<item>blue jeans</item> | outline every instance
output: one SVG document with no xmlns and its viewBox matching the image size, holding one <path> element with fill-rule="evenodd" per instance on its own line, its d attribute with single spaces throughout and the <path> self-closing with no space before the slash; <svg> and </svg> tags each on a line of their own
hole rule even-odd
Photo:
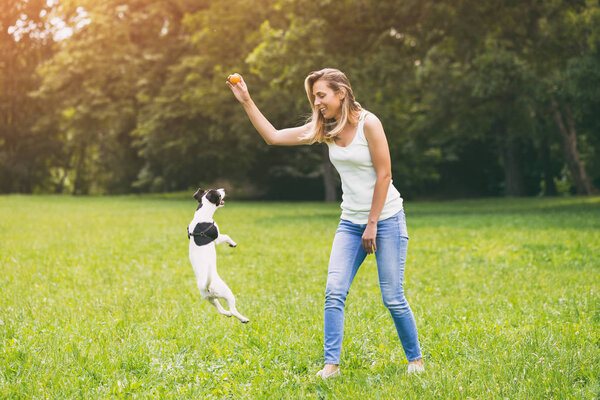
<svg viewBox="0 0 600 400">
<path fill-rule="evenodd" d="M 380 287 L 384 304 L 389 310 L 408 361 L 415 361 L 421 358 L 421 354 L 416 325 L 413 314 L 403 293 L 403 280 L 408 241 L 405 217 L 403 210 L 392 217 L 378 222 L 375 253 Z M 352 282 L 360 266 L 367 255 L 362 246 L 362 236 L 367 224 L 358 225 L 346 220 L 341 220 L 334 238 L 330 257 L 325 298 L 324 325 L 324 352 L 326 364 L 339 364 L 343 337 L 345 300 Z"/>
</svg>

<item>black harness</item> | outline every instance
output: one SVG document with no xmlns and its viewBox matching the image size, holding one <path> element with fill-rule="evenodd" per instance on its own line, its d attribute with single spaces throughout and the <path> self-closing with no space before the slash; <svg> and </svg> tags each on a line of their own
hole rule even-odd
<svg viewBox="0 0 600 400">
<path fill-rule="evenodd" d="M 188 238 L 193 237 L 196 245 L 201 246 L 208 244 L 215 240 L 219 234 L 218 230 L 214 222 L 210 223 L 206 222 L 202 222 L 204 223 L 199 223 L 195 226 L 194 230 L 191 234 L 188 227 L 186 227 L 186 230 Z"/>
</svg>

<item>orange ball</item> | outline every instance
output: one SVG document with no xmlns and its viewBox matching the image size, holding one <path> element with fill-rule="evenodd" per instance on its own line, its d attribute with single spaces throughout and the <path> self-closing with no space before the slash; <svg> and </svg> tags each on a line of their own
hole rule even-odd
<svg viewBox="0 0 600 400">
<path fill-rule="evenodd" d="M 235 85 L 236 84 L 240 82 L 241 82 L 241 76 L 238 74 L 236 73 L 232 75 L 229 78 L 230 83 Z"/>
</svg>

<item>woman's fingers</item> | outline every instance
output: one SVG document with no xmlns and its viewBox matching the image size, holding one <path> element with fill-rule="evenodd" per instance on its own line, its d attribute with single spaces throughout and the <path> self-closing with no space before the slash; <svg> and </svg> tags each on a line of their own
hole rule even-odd
<svg viewBox="0 0 600 400">
<path fill-rule="evenodd" d="M 234 75 L 230 75 L 227 77 L 226 84 L 231 88 L 237 88 L 243 90 L 241 91 L 246 91 L 247 87 L 245 82 L 242 76 L 238 74 L 232 74 Z M 233 76 L 233 81 L 232 79 Z"/>
<path fill-rule="evenodd" d="M 368 254 L 371 254 L 377 250 L 376 246 L 376 242 L 375 239 L 371 239 L 363 238 L 362 242 L 363 248 Z"/>
<path fill-rule="evenodd" d="M 227 77 L 227 82 L 228 82 L 233 85 L 237 85 L 240 84 L 240 86 L 245 86 L 245 83 L 242 76 L 240 74 L 234 73 L 236 74 L 232 74 Z"/>
<path fill-rule="evenodd" d="M 369 255 L 377 251 L 376 243 L 377 231 L 377 226 L 368 225 L 363 233 L 362 240 L 363 248 Z"/>
<path fill-rule="evenodd" d="M 235 96 L 238 101 L 243 102 L 249 100 L 249 94 L 246 86 L 243 80 L 240 75 L 235 75 L 241 79 L 235 83 L 230 82 L 230 77 L 234 75 L 230 75 L 226 81 L 226 84 L 231 90 Z"/>
</svg>

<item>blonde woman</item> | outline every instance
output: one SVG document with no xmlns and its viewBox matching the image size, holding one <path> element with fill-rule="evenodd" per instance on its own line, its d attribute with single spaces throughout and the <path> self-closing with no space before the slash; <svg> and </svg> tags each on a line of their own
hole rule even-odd
<svg viewBox="0 0 600 400">
<path fill-rule="evenodd" d="M 403 280 L 408 240 L 402 198 L 392 183 L 389 149 L 382 125 L 377 117 L 363 109 L 355 99 L 347 76 L 337 69 L 326 68 L 312 73 L 305 79 L 305 89 L 312 108 L 312 119 L 304 126 L 278 130 L 267 120 L 253 102 L 243 79 L 233 85 L 228 79 L 227 84 L 243 107 L 253 125 L 268 145 L 292 146 L 326 142 L 328 146 L 330 159 L 341 177 L 343 195 L 341 220 L 335 235 L 330 257 L 325 298 L 324 325 L 324 368 L 316 374 L 323 379 L 341 375 L 339 368 L 343 335 L 345 302 L 351 283 L 367 254 L 375 254 L 383 302 L 390 312 L 409 364 L 408 373 L 420 372 L 424 370 L 415 319 L 403 292 Z"/>
</svg>

